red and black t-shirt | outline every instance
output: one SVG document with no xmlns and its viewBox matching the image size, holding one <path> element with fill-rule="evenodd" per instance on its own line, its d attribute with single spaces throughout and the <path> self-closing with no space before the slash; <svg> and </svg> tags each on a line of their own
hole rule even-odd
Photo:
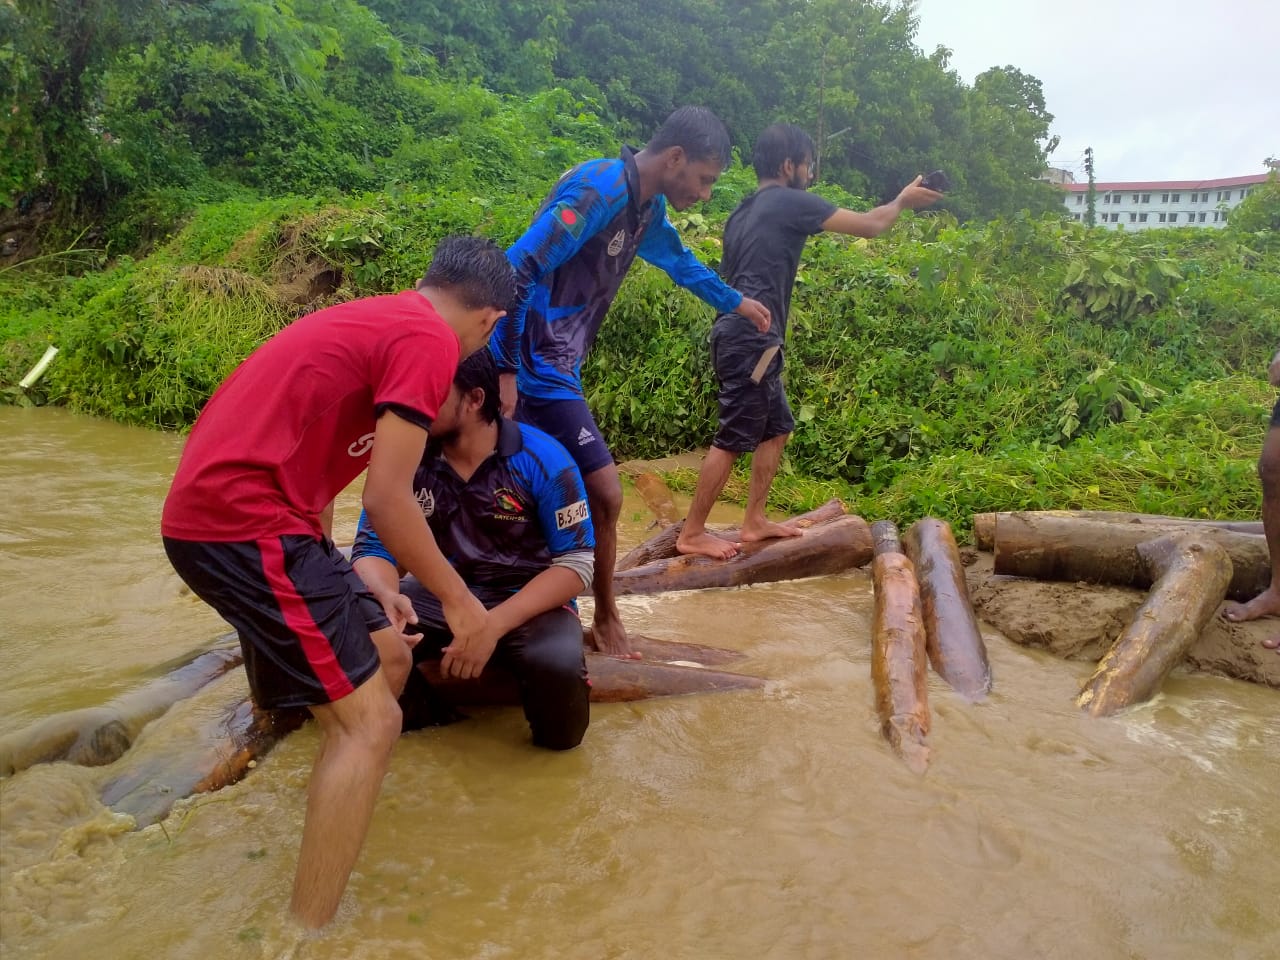
<svg viewBox="0 0 1280 960">
<path fill-rule="evenodd" d="M 369 464 L 376 420 L 386 409 L 427 429 L 448 395 L 461 350 L 457 337 L 420 293 L 408 291 L 396 295 L 367 298 L 339 305 L 303 317 L 258 348 L 218 388 L 194 424 L 164 507 L 161 532 L 168 538 L 229 543 L 287 534 L 321 535 L 319 513 Z"/>
</svg>

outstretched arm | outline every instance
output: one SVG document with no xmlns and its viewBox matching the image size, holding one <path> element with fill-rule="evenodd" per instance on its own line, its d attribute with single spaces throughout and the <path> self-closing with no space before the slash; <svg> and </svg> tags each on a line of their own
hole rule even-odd
<svg viewBox="0 0 1280 960">
<path fill-rule="evenodd" d="M 906 209 L 919 209 L 935 203 L 944 196 L 940 193 L 920 186 L 922 177 L 918 176 L 903 189 L 893 201 L 866 212 L 858 212 L 840 208 L 821 224 L 824 230 L 866 238 L 874 238 L 886 231 Z"/>
</svg>

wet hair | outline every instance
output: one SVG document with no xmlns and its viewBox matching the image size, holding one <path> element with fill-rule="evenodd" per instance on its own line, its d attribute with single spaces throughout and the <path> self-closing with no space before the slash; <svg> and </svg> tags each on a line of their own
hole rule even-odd
<svg viewBox="0 0 1280 960">
<path fill-rule="evenodd" d="M 677 146 L 682 148 L 690 162 L 709 160 L 717 161 L 722 169 L 727 167 L 731 158 L 731 141 L 727 130 L 721 120 L 707 107 L 687 106 L 677 109 L 670 115 L 646 145 L 646 150 L 658 153 Z"/>
<path fill-rule="evenodd" d="M 789 160 L 798 165 L 815 156 L 815 148 L 813 140 L 803 129 L 791 124 L 778 123 L 767 127 L 760 135 L 755 144 L 752 162 L 758 178 L 765 179 L 777 177 L 784 163 Z"/>
<path fill-rule="evenodd" d="M 494 423 L 500 414 L 501 404 L 499 389 L 499 373 L 492 354 L 488 349 L 482 348 L 460 362 L 453 378 L 453 383 L 463 394 L 478 388 L 484 390 L 484 400 L 479 413 L 487 423 Z"/>
<path fill-rule="evenodd" d="M 488 307 L 506 309 L 515 296 L 515 279 L 514 272 L 503 250 L 491 240 L 482 237 L 456 235 L 446 237 L 437 244 L 430 266 L 417 285 L 421 287 L 432 287 L 451 291 L 466 309 L 477 309 Z"/>
</svg>

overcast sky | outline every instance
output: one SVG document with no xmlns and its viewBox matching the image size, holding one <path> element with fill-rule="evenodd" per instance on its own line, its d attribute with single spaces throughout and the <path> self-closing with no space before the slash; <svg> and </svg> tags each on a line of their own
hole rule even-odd
<svg viewBox="0 0 1280 960">
<path fill-rule="evenodd" d="M 1055 117 L 1051 131 L 1062 140 L 1051 156 L 1055 165 L 1070 168 L 1082 182 L 1084 148 L 1093 146 L 1097 181 L 1209 179 L 1265 172 L 1262 159 L 1280 155 L 1280 0 L 1162 0 L 917 0 L 916 9 L 921 24 L 915 43 L 929 54 L 940 44 L 953 50 L 951 66 L 967 84 L 990 66 L 1012 65 L 1042 81 L 1048 111 Z"/>
</svg>

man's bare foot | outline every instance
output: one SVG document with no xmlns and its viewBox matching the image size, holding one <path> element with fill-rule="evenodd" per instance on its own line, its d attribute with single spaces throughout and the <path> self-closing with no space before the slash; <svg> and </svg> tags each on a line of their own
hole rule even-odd
<svg viewBox="0 0 1280 960">
<path fill-rule="evenodd" d="M 1280 652 L 1280 637 L 1274 637 L 1261 641 L 1261 645 L 1266 648 Z"/>
<path fill-rule="evenodd" d="M 796 537 L 804 535 L 802 530 L 789 524 L 766 521 L 762 523 L 744 523 L 740 535 L 743 542 L 757 542 L 768 539 Z"/>
<path fill-rule="evenodd" d="M 641 659 L 641 654 L 631 649 L 625 628 L 616 610 L 607 612 L 597 609 L 589 639 L 597 651 L 619 659 Z"/>
<path fill-rule="evenodd" d="M 676 542 L 676 548 L 679 553 L 686 555 L 699 555 L 719 560 L 729 559 L 739 552 L 738 544 L 705 531 L 699 534 L 688 536 L 682 531 Z"/>
<path fill-rule="evenodd" d="M 1269 616 L 1280 616 L 1280 591 L 1273 587 L 1269 588 L 1246 603 L 1229 603 L 1224 606 L 1222 613 L 1223 618 L 1231 622 L 1245 622 Z"/>
</svg>

